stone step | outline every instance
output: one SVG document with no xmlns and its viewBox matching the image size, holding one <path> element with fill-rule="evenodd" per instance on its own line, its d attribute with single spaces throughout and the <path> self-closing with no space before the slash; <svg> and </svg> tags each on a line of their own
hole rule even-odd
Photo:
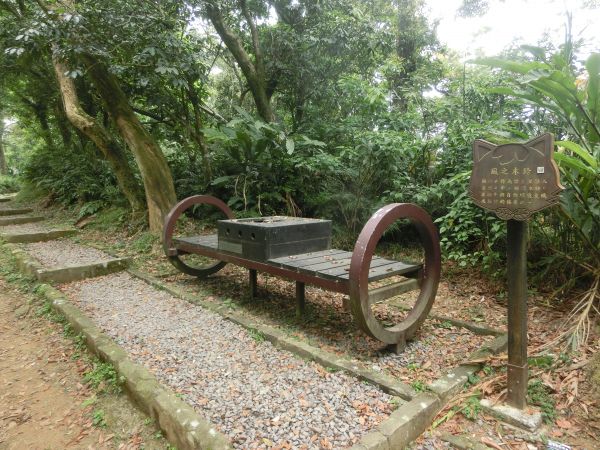
<svg viewBox="0 0 600 450">
<path fill-rule="evenodd" d="M 40 222 L 46 219 L 42 216 L 10 216 L 8 217 L 0 217 L 0 226 L 11 225 L 15 225 L 22 224 Z"/>
<path fill-rule="evenodd" d="M 110 274 L 125 270 L 131 265 L 131 258 L 117 258 L 101 262 L 78 266 L 61 267 L 51 268 L 44 268 L 28 260 L 24 271 L 34 276 L 40 281 L 49 281 L 61 283 L 67 283 Z"/>
<path fill-rule="evenodd" d="M 54 230 L 51 230 L 40 232 L 8 233 L 0 233 L 0 238 L 10 243 L 25 243 L 40 242 L 57 239 L 62 237 L 66 237 L 74 235 L 78 233 L 78 230 L 74 229 L 58 229 Z"/>
<path fill-rule="evenodd" d="M 11 193 L 13 194 L 6 194 L 0 195 L 0 203 L 8 202 L 13 200 L 16 196 L 18 194 L 14 193 Z"/>
<path fill-rule="evenodd" d="M 8 209 L 0 209 L 0 216 L 12 216 L 26 214 L 33 212 L 33 208 L 10 208 Z"/>
</svg>

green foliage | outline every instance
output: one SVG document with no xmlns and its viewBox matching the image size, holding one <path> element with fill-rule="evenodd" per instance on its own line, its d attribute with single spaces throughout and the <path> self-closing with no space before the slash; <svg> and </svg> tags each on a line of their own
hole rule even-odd
<svg viewBox="0 0 600 450">
<path fill-rule="evenodd" d="M 13 176 L 4 175 L 0 175 L 0 194 L 6 194 L 16 192 L 18 192 L 20 188 L 20 184 L 17 178 Z"/>
<path fill-rule="evenodd" d="M 553 233 L 550 229 L 552 245 L 560 244 L 558 250 L 569 257 L 559 262 L 568 264 L 572 260 L 598 267 L 600 260 L 600 172 L 598 167 L 600 159 L 600 101 L 600 54 L 594 53 L 584 63 L 585 72 L 578 72 L 572 60 L 572 43 L 568 40 L 561 50 L 551 53 L 539 47 L 525 46 L 524 50 L 532 56 L 532 60 L 510 60 L 495 58 L 480 59 L 479 63 L 500 68 L 516 75 L 516 87 L 493 88 L 494 92 L 515 97 L 526 103 L 544 109 L 554 115 L 565 128 L 562 135 L 568 139 L 557 142 L 558 151 L 555 155 L 566 189 L 561 198 L 561 213 L 566 221 L 565 226 L 555 228 L 559 233 Z M 555 259 L 547 259 L 551 263 L 560 263 Z M 573 247 L 574 240 L 578 245 Z"/>
<path fill-rule="evenodd" d="M 410 386 L 417 392 L 423 392 L 425 391 L 427 387 L 425 383 L 421 380 L 415 380 L 411 382 Z"/>
<path fill-rule="evenodd" d="M 452 323 L 452 322 L 446 320 L 441 322 L 436 322 L 435 325 L 437 327 L 445 329 L 451 329 L 455 326 Z"/>
<path fill-rule="evenodd" d="M 471 173 L 465 173 L 443 181 L 434 189 L 442 196 L 448 199 L 448 205 L 447 213 L 436 219 L 439 229 L 443 251 L 446 258 L 457 261 L 460 267 L 480 265 L 483 269 L 493 273 L 499 266 L 499 262 L 503 260 L 503 251 L 505 243 L 505 228 L 503 222 L 491 214 L 476 206 L 470 199 L 468 195 L 468 177 Z M 449 198 L 455 198 L 450 203 Z"/>
<path fill-rule="evenodd" d="M 155 234 L 148 232 L 142 232 L 131 244 L 131 249 L 137 253 L 149 254 L 152 250 L 154 245 L 158 242 L 158 238 Z"/>
<path fill-rule="evenodd" d="M 94 389 L 101 393 L 105 392 L 108 393 L 121 393 L 121 386 L 124 381 L 118 374 L 115 368 L 111 364 L 103 362 L 97 359 L 93 361 L 93 365 L 90 371 L 86 372 L 83 377 L 84 381 Z"/>
<path fill-rule="evenodd" d="M 100 409 L 95 409 L 92 413 L 92 423 L 95 427 L 100 428 L 106 428 L 107 426 L 104 410 Z"/>
<path fill-rule="evenodd" d="M 37 311 L 37 316 L 42 316 L 53 322 L 58 323 L 65 324 L 66 320 L 63 316 L 57 313 L 54 309 L 51 301 L 47 300 L 42 305 Z"/>
<path fill-rule="evenodd" d="M 269 124 L 253 118 L 245 112 L 239 109 L 240 117 L 216 129 L 212 128 L 203 130 L 206 138 L 213 146 L 215 157 L 214 168 L 216 177 L 211 182 L 211 190 L 221 198 L 227 198 L 230 206 L 237 210 L 248 211 L 264 215 L 285 211 L 292 215 L 297 214 L 297 203 L 303 194 L 303 186 L 308 186 L 308 174 L 303 176 L 296 169 L 297 165 L 325 144 L 300 135 L 291 136 L 286 133 L 281 125 Z"/>
<path fill-rule="evenodd" d="M 126 222 L 129 216 L 129 211 L 123 207 L 111 207 L 109 208 L 103 209 L 97 212 L 96 216 L 89 226 L 92 228 L 102 231 L 110 231 L 123 226 Z"/>
<path fill-rule="evenodd" d="M 248 329 L 248 333 L 253 340 L 258 343 L 263 343 L 266 339 L 265 335 L 261 331 L 253 329 Z"/>
<path fill-rule="evenodd" d="M 34 153 L 23 169 L 23 179 L 49 194 L 60 203 L 66 205 L 79 204 L 91 202 L 90 211 L 98 211 L 102 206 L 115 203 L 123 203 L 124 201 L 116 185 L 116 181 L 109 168 L 107 163 L 99 158 L 89 147 L 75 151 L 69 148 L 51 149 L 44 148 Z"/>
<path fill-rule="evenodd" d="M 551 394 L 550 389 L 540 380 L 533 380 L 529 382 L 527 390 L 527 402 L 531 405 L 539 407 L 542 413 L 542 417 L 545 423 L 552 424 L 556 418 L 557 414 L 555 407 L 555 401 Z"/>
<path fill-rule="evenodd" d="M 462 408 L 461 411 L 466 418 L 473 421 L 476 420 L 481 410 L 480 400 L 478 396 L 474 396 L 468 397 L 466 402 Z"/>
<path fill-rule="evenodd" d="M 547 369 L 551 368 L 554 362 L 554 357 L 550 355 L 541 355 L 543 356 L 529 357 L 528 360 L 528 365 L 531 367 L 538 367 L 543 369 Z"/>
</svg>

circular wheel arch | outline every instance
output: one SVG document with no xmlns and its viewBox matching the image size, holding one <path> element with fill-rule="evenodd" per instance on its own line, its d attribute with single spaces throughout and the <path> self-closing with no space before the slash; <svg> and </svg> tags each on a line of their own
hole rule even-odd
<svg viewBox="0 0 600 450">
<path fill-rule="evenodd" d="M 165 219 L 162 241 L 165 254 L 171 263 L 182 272 L 190 275 L 202 278 L 217 272 L 225 266 L 226 262 L 220 261 L 201 267 L 194 267 L 187 264 L 180 258 L 180 254 L 173 245 L 173 235 L 177 221 L 182 214 L 188 209 L 193 206 L 203 204 L 214 206 L 223 212 L 227 219 L 233 219 L 234 215 L 230 208 L 222 201 L 215 197 L 207 195 L 195 195 L 187 198 L 181 201 L 174 206 Z"/>
<path fill-rule="evenodd" d="M 364 226 L 356 242 L 352 256 L 349 274 L 350 282 L 350 302 L 353 315 L 360 328 L 371 336 L 387 344 L 397 344 L 412 338 L 427 316 L 434 302 L 440 278 L 441 268 L 441 254 L 438 233 L 428 213 L 417 205 L 408 203 L 397 203 L 384 206 L 375 213 Z M 369 298 L 368 277 L 371 263 L 377 244 L 385 231 L 391 224 L 400 219 L 408 219 L 417 230 L 425 253 L 425 259 L 420 280 L 420 291 L 414 306 L 405 319 L 399 323 L 390 327 L 384 327 L 373 314 Z"/>
</svg>

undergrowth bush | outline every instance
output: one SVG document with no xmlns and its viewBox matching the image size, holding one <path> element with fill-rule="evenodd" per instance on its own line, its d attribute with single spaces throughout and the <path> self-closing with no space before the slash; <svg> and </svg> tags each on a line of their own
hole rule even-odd
<svg viewBox="0 0 600 450">
<path fill-rule="evenodd" d="M 85 146 L 84 148 L 75 150 L 65 147 L 60 147 L 50 150 L 46 148 L 39 149 L 27 162 L 23 170 L 23 179 L 48 193 L 59 203 L 64 205 L 81 204 L 91 202 L 96 202 L 91 208 L 95 211 L 99 210 L 102 206 L 115 203 L 119 204 L 125 201 L 116 184 L 115 178 L 107 162 L 101 159 L 91 146 Z"/>
<path fill-rule="evenodd" d="M 4 175 L 0 175 L 0 194 L 4 194 L 16 192 L 20 189 L 20 184 L 17 178 L 13 176 Z"/>
</svg>

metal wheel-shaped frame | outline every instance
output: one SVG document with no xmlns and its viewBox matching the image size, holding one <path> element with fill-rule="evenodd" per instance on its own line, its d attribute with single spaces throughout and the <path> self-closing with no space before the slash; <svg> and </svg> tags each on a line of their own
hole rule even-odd
<svg viewBox="0 0 600 450">
<path fill-rule="evenodd" d="M 353 315 L 361 329 L 371 336 L 387 344 L 398 344 L 412 338 L 417 330 L 426 318 L 434 302 L 440 278 L 441 266 L 441 254 L 438 233 L 429 215 L 421 208 L 414 204 L 402 203 L 385 205 L 372 216 L 362 230 L 355 245 L 352 256 L 349 275 L 350 281 L 350 302 Z M 409 219 L 418 232 L 425 252 L 425 261 L 420 280 L 420 290 L 418 299 L 406 318 L 400 323 L 390 327 L 383 327 L 373 314 L 369 298 L 368 277 L 372 258 L 377 244 L 386 229 L 394 222 L 400 219 Z"/>
<path fill-rule="evenodd" d="M 181 214 L 192 206 L 202 204 L 206 204 L 214 206 L 221 210 L 228 219 L 233 219 L 234 215 L 230 208 L 222 201 L 212 196 L 206 195 L 195 195 L 187 198 L 176 204 L 166 217 L 163 232 L 163 249 L 170 262 L 178 269 L 184 273 L 202 278 L 217 272 L 225 266 L 227 262 L 219 261 L 213 264 L 201 267 L 192 267 L 183 262 L 179 256 L 178 250 L 174 247 L 172 242 L 175 225 Z"/>
</svg>

